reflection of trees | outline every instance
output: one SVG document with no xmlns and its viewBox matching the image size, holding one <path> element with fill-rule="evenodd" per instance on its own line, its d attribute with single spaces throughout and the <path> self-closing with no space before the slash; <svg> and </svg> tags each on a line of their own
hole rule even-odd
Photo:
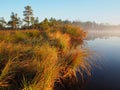
<svg viewBox="0 0 120 90">
<path fill-rule="evenodd" d="M 93 40 L 98 38 L 102 39 L 106 39 L 110 37 L 120 37 L 120 31 L 116 31 L 110 30 L 112 31 L 90 31 L 89 30 L 88 35 L 86 39 L 89 40 Z"/>
</svg>

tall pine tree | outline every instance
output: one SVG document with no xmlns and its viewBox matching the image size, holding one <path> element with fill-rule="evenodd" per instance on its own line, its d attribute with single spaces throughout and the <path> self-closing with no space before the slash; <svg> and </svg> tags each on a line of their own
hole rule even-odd
<svg viewBox="0 0 120 90">
<path fill-rule="evenodd" d="M 26 23 L 28 28 L 29 28 L 31 23 L 32 23 L 33 14 L 33 10 L 32 10 L 31 6 L 26 6 L 25 9 L 25 11 L 23 11 L 24 19 L 23 19 Z"/>
</svg>

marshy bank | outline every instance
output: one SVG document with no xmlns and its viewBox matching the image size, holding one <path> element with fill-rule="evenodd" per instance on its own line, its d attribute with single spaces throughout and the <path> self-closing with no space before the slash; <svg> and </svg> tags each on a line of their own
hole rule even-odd
<svg viewBox="0 0 120 90">
<path fill-rule="evenodd" d="M 84 86 L 83 84 L 84 82 L 84 75 L 90 76 L 90 61 L 88 61 L 88 57 L 89 55 L 86 48 L 83 47 L 85 36 L 86 38 L 86 32 L 85 32 L 81 29 L 72 25 L 66 25 L 62 24 L 64 25 L 59 25 L 55 27 L 44 28 L 40 30 L 4 30 L 0 31 L 0 90 L 82 90 Z M 76 74 L 76 72 L 79 73 L 79 78 Z"/>
</svg>

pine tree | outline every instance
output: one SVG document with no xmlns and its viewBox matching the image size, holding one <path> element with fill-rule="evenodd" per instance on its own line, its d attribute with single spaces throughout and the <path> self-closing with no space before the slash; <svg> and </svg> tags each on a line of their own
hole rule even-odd
<svg viewBox="0 0 120 90">
<path fill-rule="evenodd" d="M 17 25 L 19 24 L 20 18 L 19 19 L 18 14 L 15 14 L 14 12 L 10 13 L 13 14 L 9 17 L 11 17 L 11 19 L 8 23 L 9 27 L 10 25 L 12 29 L 17 29 Z"/>
<path fill-rule="evenodd" d="M 27 24 L 28 29 L 30 26 L 31 23 L 32 25 L 33 12 L 32 8 L 30 7 L 32 6 L 26 6 L 25 9 L 25 11 L 23 11 L 24 19 L 23 19 Z"/>
<path fill-rule="evenodd" d="M 31 19 L 32 29 L 38 29 L 39 23 L 39 18 L 37 17 L 32 17 Z"/>
</svg>

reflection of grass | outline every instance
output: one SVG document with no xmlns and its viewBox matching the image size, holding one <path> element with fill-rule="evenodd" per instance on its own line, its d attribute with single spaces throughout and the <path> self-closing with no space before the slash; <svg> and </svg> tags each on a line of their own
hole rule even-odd
<svg viewBox="0 0 120 90">
<path fill-rule="evenodd" d="M 52 33 L 50 30 L 46 31 L 31 30 L 19 31 L 1 31 L 0 34 L 1 34 L 0 39 L 0 65 L 1 63 L 0 70 L 0 87 L 5 88 L 5 87 L 9 87 L 13 90 L 18 90 L 18 88 L 22 90 L 50 90 L 57 89 L 61 87 L 66 87 L 71 88 L 76 84 L 74 83 L 78 83 L 76 76 L 76 71 L 79 71 L 81 75 L 81 79 L 82 77 L 82 73 L 83 71 L 88 73 L 89 75 L 90 70 L 90 66 L 86 58 L 88 56 L 85 50 L 83 49 L 79 50 L 75 47 L 84 41 L 85 36 L 85 32 L 81 30 L 76 29 L 75 27 L 69 26 L 70 27 L 60 28 Z M 61 31 L 65 29 L 68 29 L 67 31 Z M 12 59 L 11 61 L 11 57 L 15 59 L 14 60 Z M 74 41 L 76 38 L 77 42 Z M 74 31 L 71 30 L 75 29 L 74 30 Z"/>
</svg>

